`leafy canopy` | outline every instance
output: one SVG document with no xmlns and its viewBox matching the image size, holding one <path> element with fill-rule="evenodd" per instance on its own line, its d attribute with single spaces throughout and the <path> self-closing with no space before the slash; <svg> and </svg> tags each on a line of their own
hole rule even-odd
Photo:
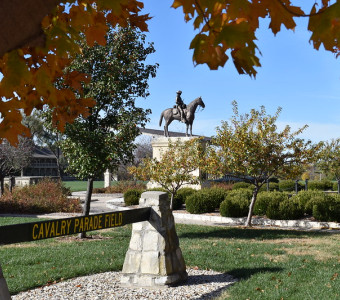
<svg viewBox="0 0 340 300">
<path fill-rule="evenodd" d="M 337 180 L 340 180 L 340 138 L 337 138 L 323 144 L 323 146 L 321 149 L 319 157 L 318 167 L 328 175 L 335 176 Z"/>
<path fill-rule="evenodd" d="M 147 116 L 150 111 L 135 106 L 135 98 L 148 96 L 148 79 L 155 76 L 158 65 L 145 64 L 146 57 L 155 51 L 152 44 L 145 45 L 145 36 L 137 30 L 130 27 L 111 28 L 107 35 L 107 44 L 103 46 L 97 44 L 92 47 L 87 46 L 85 40 L 81 46 L 83 50 L 81 55 L 77 57 L 66 71 L 67 73 L 78 72 L 86 72 L 91 75 L 91 81 L 83 87 L 83 94 L 96 100 L 96 105 L 89 108 L 91 115 L 79 117 L 71 124 L 67 124 L 65 132 L 66 137 L 62 144 L 62 150 L 69 163 L 69 171 L 81 178 L 94 178 L 100 175 L 107 169 L 115 169 L 120 163 L 130 161 L 135 147 L 133 142 L 139 133 L 137 125 L 144 126 L 147 120 Z M 69 82 L 59 82 L 60 87 L 67 86 Z M 81 93 L 76 96 L 81 97 Z"/>
<path fill-rule="evenodd" d="M 217 135 L 213 138 L 212 143 L 215 147 L 210 147 L 208 154 L 207 165 L 210 174 L 223 175 L 230 174 L 254 185 L 254 187 L 248 215 L 245 226 L 250 226 L 254 207 L 260 187 L 272 176 L 280 176 L 293 178 L 299 175 L 303 172 L 303 166 L 313 160 L 317 146 L 312 145 L 310 141 L 305 141 L 296 137 L 308 126 L 305 126 L 295 132 L 291 132 L 288 125 L 281 131 L 277 130 L 276 122 L 282 108 L 279 108 L 274 116 L 267 115 L 264 105 L 260 110 L 251 109 L 250 114 L 239 115 L 237 102 L 233 101 L 233 110 L 234 114 L 230 122 L 224 121 L 221 126 L 217 128 Z"/>
<path fill-rule="evenodd" d="M 74 58 L 83 51 L 78 41 L 84 36 L 88 46 L 105 45 L 107 40 L 106 36 L 109 26 L 132 26 L 147 32 L 147 22 L 150 18 L 148 14 L 141 14 L 144 2 L 135 0 L 61 0 L 53 12 L 42 20 L 42 28 L 46 37 L 46 45 L 42 48 L 27 47 L 7 52 L 0 60 L 0 71 L 3 77 L 0 82 L 0 112 L 2 120 L 0 124 L 0 139 L 6 138 L 12 143 L 16 143 L 18 134 L 28 134 L 27 129 L 21 122 L 21 110 L 28 116 L 34 108 L 41 109 L 44 105 L 53 108 L 53 122 L 62 130 L 66 123 L 72 122 L 80 114 L 85 116 L 89 114 L 88 108 L 95 105 L 94 99 L 85 95 L 82 89 L 83 83 L 89 83 L 90 73 L 76 71 L 63 73 L 64 68 L 70 65 Z M 323 45 L 325 49 L 339 56 L 340 22 L 340 2 L 327 0 L 314 1 L 309 11 L 304 11 L 301 7 L 293 5 L 290 0 L 173 0 L 172 8 L 182 8 L 185 20 L 190 21 L 198 32 L 191 41 L 190 47 L 193 51 L 193 61 L 197 64 L 207 64 L 211 70 L 224 66 L 230 56 L 238 72 L 256 77 L 256 68 L 261 66 L 259 58 L 260 51 L 256 44 L 256 32 L 259 28 L 261 19 L 270 18 L 270 30 L 276 35 L 283 26 L 292 31 L 296 25 L 294 17 L 309 17 L 308 29 L 311 33 L 310 42 L 317 51 Z M 71 88 L 57 88 L 54 83 L 60 79 L 65 80 Z"/>
<path fill-rule="evenodd" d="M 160 160 L 153 158 L 145 158 L 140 165 L 129 168 L 130 173 L 134 175 L 137 179 L 154 181 L 160 185 L 171 194 L 171 209 L 172 207 L 172 201 L 174 196 L 183 185 L 190 184 L 198 184 L 200 181 L 199 173 L 195 174 L 194 172 L 198 170 L 204 164 L 202 142 L 200 138 L 192 138 L 184 142 L 179 139 L 175 140 L 169 139 L 168 147 L 165 151 L 161 152 L 161 156 Z"/>
<path fill-rule="evenodd" d="M 220 175 L 231 174 L 255 185 L 260 186 L 266 182 L 271 176 L 280 176 L 294 178 L 302 173 L 302 169 L 303 165 L 311 161 L 314 157 L 316 147 L 312 145 L 310 140 L 306 142 L 296 137 L 308 126 L 306 125 L 293 133 L 288 125 L 281 131 L 277 130 L 276 122 L 282 108 L 279 108 L 274 116 L 267 115 L 264 105 L 260 110 L 252 109 L 249 114 L 240 115 L 238 111 L 237 101 L 233 101 L 233 110 L 234 114 L 229 122 L 223 121 L 221 127 L 217 127 L 217 134 L 213 139 L 211 143 L 217 147 L 210 149 L 209 157 L 210 173 Z"/>
</svg>

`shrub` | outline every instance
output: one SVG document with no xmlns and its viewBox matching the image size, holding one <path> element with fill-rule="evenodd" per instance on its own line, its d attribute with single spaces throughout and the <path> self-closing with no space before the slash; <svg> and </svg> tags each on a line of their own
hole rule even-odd
<svg viewBox="0 0 340 300">
<path fill-rule="evenodd" d="M 282 191 L 286 191 L 291 192 L 295 191 L 295 181 L 293 180 L 280 180 L 279 183 L 279 190 Z M 303 190 L 305 185 L 300 182 L 298 182 L 298 190 Z"/>
<path fill-rule="evenodd" d="M 297 194 L 292 197 L 299 203 L 300 208 L 304 210 L 305 213 L 311 215 L 313 206 L 310 202 L 312 198 L 319 195 L 323 196 L 325 194 L 322 192 L 313 190 L 310 190 L 306 191 L 301 191 Z"/>
<path fill-rule="evenodd" d="M 173 208 L 174 210 L 181 209 L 187 198 L 189 196 L 197 192 L 198 191 L 192 188 L 186 187 L 178 190 L 174 198 Z"/>
<path fill-rule="evenodd" d="M 254 214 L 257 215 L 265 215 L 269 218 L 274 219 L 280 218 L 280 203 L 287 199 L 288 199 L 288 194 L 282 192 L 278 192 L 276 191 L 274 192 L 261 192 L 258 194 L 256 202 L 254 208 Z"/>
<path fill-rule="evenodd" d="M 142 190 L 146 189 L 146 185 L 144 182 L 138 181 L 117 181 L 115 184 L 109 187 L 103 188 L 95 188 L 93 189 L 93 193 L 124 193 L 129 190 L 132 189 Z"/>
<path fill-rule="evenodd" d="M 323 180 L 321 181 L 309 181 L 308 184 L 308 190 L 315 190 L 324 191 L 331 190 L 333 186 L 333 183 L 331 181 L 327 180 Z"/>
<path fill-rule="evenodd" d="M 331 221 L 340 222 L 340 197 L 337 195 L 326 195 L 323 197 L 319 196 L 314 198 L 313 201 L 313 217 L 318 220 L 321 221 Z"/>
<path fill-rule="evenodd" d="M 334 191 L 338 191 L 338 182 L 336 181 L 334 183 L 333 181 L 332 187 L 333 192 Z"/>
<path fill-rule="evenodd" d="M 178 190 L 173 200 L 173 210 L 177 210 L 182 208 L 182 206 L 184 203 L 183 197 L 180 191 L 183 190 L 181 189 L 179 190 Z M 159 188 L 155 187 L 157 188 L 153 188 L 146 190 L 149 191 L 159 191 L 166 192 L 168 195 L 168 199 L 170 204 L 171 197 L 171 193 L 164 189 L 165 188 L 157 187 Z M 183 189 L 187 189 L 188 188 L 183 188 Z M 184 192 L 183 192 L 184 194 L 186 193 Z"/>
<path fill-rule="evenodd" d="M 268 218 L 273 219 L 280 219 L 282 218 L 280 210 L 280 205 L 283 201 L 288 200 L 288 194 L 280 192 L 263 192 L 258 195 L 256 203 L 255 202 L 254 213 L 257 214 L 261 215 L 265 214 Z"/>
<path fill-rule="evenodd" d="M 233 185 L 234 185 L 233 183 L 223 182 L 212 182 L 211 185 L 212 183 L 212 187 L 221 188 L 226 190 L 229 191 L 233 189 Z"/>
<path fill-rule="evenodd" d="M 138 205 L 139 204 L 139 200 L 143 191 L 142 190 L 134 189 L 129 189 L 131 190 L 127 190 L 124 194 L 124 201 L 126 206 Z"/>
<path fill-rule="evenodd" d="M 266 215 L 266 210 L 271 199 L 273 193 L 271 192 L 262 192 L 258 193 L 254 208 L 254 214 L 257 215 L 262 215 L 260 216 Z"/>
<path fill-rule="evenodd" d="M 236 182 L 235 184 L 234 182 L 234 186 L 233 184 L 232 190 L 243 189 L 252 189 L 252 184 L 244 182 Z"/>
<path fill-rule="evenodd" d="M 49 179 L 44 179 L 35 185 L 27 186 L 20 188 L 14 188 L 12 195 L 8 192 L 0 198 L 0 210 L 5 213 L 35 213 L 33 214 L 42 213 L 65 212 L 81 212 L 82 210 L 79 199 L 68 198 L 69 190 L 63 187 L 62 183 L 59 181 L 53 181 Z"/>
<path fill-rule="evenodd" d="M 206 193 L 205 193 L 201 190 L 187 197 L 185 202 L 186 206 L 186 210 L 190 213 L 195 214 L 200 214 L 204 213 L 213 212 L 215 211 L 215 201 Z"/>
<path fill-rule="evenodd" d="M 269 191 L 279 191 L 279 184 L 275 182 L 269 182 Z M 264 184 L 260 189 L 260 191 L 267 191 L 267 184 Z"/>
<path fill-rule="evenodd" d="M 280 203 L 279 207 L 280 215 L 280 219 L 289 220 L 296 220 L 302 218 L 304 215 L 304 210 L 300 205 L 299 200 L 293 197 L 291 198 L 287 198 Z"/>
<path fill-rule="evenodd" d="M 214 202 L 214 204 L 215 208 L 219 208 L 222 201 L 224 201 L 224 200 L 228 193 L 228 191 L 222 188 L 214 187 L 210 188 L 202 189 L 201 192 L 207 195 L 205 196 L 209 198 Z"/>
<path fill-rule="evenodd" d="M 252 195 L 251 191 L 242 189 L 238 189 L 240 190 L 233 191 L 228 194 L 223 202 L 221 203 L 220 208 L 220 214 L 225 217 L 242 217 L 247 216 L 249 210 L 250 200 Z"/>
</svg>

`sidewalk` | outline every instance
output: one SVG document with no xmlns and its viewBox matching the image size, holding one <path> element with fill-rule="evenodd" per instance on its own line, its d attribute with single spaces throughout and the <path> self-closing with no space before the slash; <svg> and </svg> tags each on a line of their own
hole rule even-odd
<svg viewBox="0 0 340 300">
<path fill-rule="evenodd" d="M 272 220 L 255 216 L 252 220 L 252 224 L 254 227 L 278 229 L 301 230 L 311 231 L 312 230 L 317 230 L 330 231 L 340 233 L 340 224 L 335 222 L 319 222 L 307 220 Z M 191 214 L 184 210 L 177 210 L 173 212 L 176 223 L 185 224 L 193 224 L 209 226 L 244 226 L 246 218 L 230 218 L 221 216 L 217 213 L 203 214 Z M 92 196 L 90 214 L 97 214 L 114 211 L 127 210 L 137 207 L 125 207 L 123 196 L 123 194 L 116 193 L 118 194 L 93 194 Z M 17 215 L 1 214 L 0 216 L 21 216 L 43 218 L 54 218 L 52 219 L 72 217 L 81 215 L 81 213 L 50 213 L 52 214 L 32 215 Z M 79 197 L 83 204 L 85 197 L 85 192 L 76 192 L 72 194 L 72 197 Z"/>
</svg>

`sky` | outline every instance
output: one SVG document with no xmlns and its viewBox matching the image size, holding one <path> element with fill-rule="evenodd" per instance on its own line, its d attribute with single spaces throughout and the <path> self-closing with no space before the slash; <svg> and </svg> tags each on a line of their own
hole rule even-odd
<svg viewBox="0 0 340 300">
<path fill-rule="evenodd" d="M 149 22 L 149 31 L 146 35 L 149 42 L 153 42 L 156 52 L 148 57 L 148 63 L 159 63 L 159 67 L 155 78 L 149 80 L 149 88 L 150 96 L 146 99 L 136 101 L 138 105 L 153 110 L 146 128 L 163 129 L 158 125 L 161 112 L 165 109 L 175 105 L 176 91 L 181 89 L 183 102 L 188 103 L 201 95 L 206 106 L 204 110 L 197 112 L 193 127 L 193 134 L 208 136 L 216 135 L 216 127 L 221 125 L 221 120 L 228 121 L 232 115 L 232 101 L 237 100 L 240 113 L 247 113 L 253 108 L 259 109 L 261 105 L 265 106 L 267 113 L 273 115 L 279 106 L 283 108 L 277 123 L 279 130 L 288 124 L 294 130 L 306 125 L 310 126 L 299 137 L 318 142 L 340 137 L 340 58 L 336 59 L 333 54 L 322 49 L 316 51 L 309 42 L 310 34 L 307 29 L 307 19 L 295 18 L 297 25 L 294 33 L 283 28 L 275 37 L 268 28 L 269 20 L 262 20 L 260 30 L 256 31 L 257 44 L 262 54 L 260 60 L 262 67 L 258 68 L 256 79 L 251 78 L 247 75 L 239 75 L 230 59 L 223 68 L 213 71 L 205 65 L 194 66 L 192 59 L 193 50 L 189 50 L 189 46 L 196 33 L 191 24 L 184 21 L 184 15 L 181 9 L 171 9 L 172 0 L 144 0 L 145 7 L 143 11 L 153 17 Z M 185 124 L 174 121 L 168 128 L 172 131 L 185 132 Z"/>
</svg>

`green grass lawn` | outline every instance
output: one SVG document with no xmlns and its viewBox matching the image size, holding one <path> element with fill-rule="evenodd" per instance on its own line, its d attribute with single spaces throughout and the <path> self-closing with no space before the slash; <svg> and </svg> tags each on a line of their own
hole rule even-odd
<svg viewBox="0 0 340 300">
<path fill-rule="evenodd" d="M 223 227 L 212 227 L 176 224 L 176 227 L 183 253 L 187 266 L 213 270 L 229 273 L 240 280 L 224 292 L 222 299 L 340 299 L 340 271 L 339 267 L 340 259 L 340 234 L 335 234 L 323 232 L 308 232 L 266 229 L 250 229 Z M 11 293 L 15 293 L 52 282 L 83 275 L 113 270 L 117 271 L 121 270 L 130 237 L 131 225 L 93 233 L 101 236 L 99 239 L 78 240 L 68 237 L 64 237 L 34 242 L 2 246 L 0 252 L 2 268 Z M 19 219 L 9 218 L 0 218 L 0 224 L 18 223 Z"/>
<path fill-rule="evenodd" d="M 84 191 L 88 190 L 87 189 L 87 181 L 64 181 L 63 184 L 67 187 L 71 189 L 71 192 Z M 94 181 L 93 184 L 93 188 L 103 188 L 104 186 L 104 181 Z"/>
</svg>

